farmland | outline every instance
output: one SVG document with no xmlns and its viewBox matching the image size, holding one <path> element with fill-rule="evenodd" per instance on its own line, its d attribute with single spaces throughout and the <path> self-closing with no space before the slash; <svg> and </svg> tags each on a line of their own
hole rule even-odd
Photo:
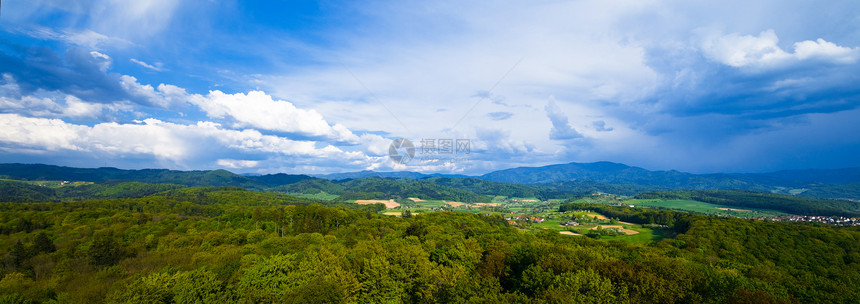
<svg viewBox="0 0 860 304">
<path fill-rule="evenodd" d="M 645 244 L 660 240 L 666 237 L 671 237 L 672 233 L 658 227 L 647 228 L 640 224 L 619 221 L 596 212 L 584 210 L 578 211 L 558 212 L 559 200 L 541 201 L 535 198 L 509 198 L 501 196 L 496 196 L 491 203 L 466 203 L 453 201 L 412 198 L 405 200 L 397 200 L 400 206 L 392 205 L 393 200 L 358 200 L 353 203 L 365 204 L 386 203 L 386 209 L 378 213 L 389 216 L 401 216 L 407 209 L 411 215 L 418 215 L 436 212 L 454 212 L 501 216 L 510 224 L 526 232 L 553 231 L 572 236 L 588 236 L 604 240 L 619 240 L 634 244 Z M 562 225 L 568 222 L 576 222 L 576 226 Z M 668 206 L 679 202 L 668 202 Z M 599 200 L 607 203 L 612 200 Z"/>
<path fill-rule="evenodd" d="M 499 303 L 550 302 L 598 302 L 608 299 L 615 303 L 748 303 L 747 292 L 737 286 L 765 286 L 754 295 L 771 302 L 849 302 L 856 298 L 857 266 L 856 228 L 743 219 L 739 217 L 778 214 L 746 205 L 748 193 L 693 193 L 697 199 L 730 195 L 732 204 L 711 204 L 676 197 L 686 193 L 654 193 L 655 199 L 598 193 L 546 199 L 521 194 L 506 196 L 483 192 L 479 195 L 444 186 L 376 179 L 332 183 L 306 179 L 295 187 L 276 187 L 277 192 L 253 191 L 234 186 L 202 187 L 135 182 L 71 183 L 43 186 L 31 182 L 3 181 L 7 203 L 1 204 L 0 239 L 4 273 L 0 288 L 0 303 L 33 299 L 37 302 L 115 303 L 154 302 L 172 297 L 173 304 L 205 283 L 212 302 L 278 302 L 286 296 L 313 300 L 319 290 L 337 290 L 338 302 L 395 302 L 400 294 L 409 297 L 405 302 L 468 302 L 475 294 L 498 297 L 486 299 Z M 602 280 L 605 292 L 590 298 L 554 299 L 557 286 L 571 286 L 571 280 L 586 282 Z M 135 302 L 136 296 L 156 293 L 155 298 Z M 651 288 L 653 281 L 670 288 Z M 574 295 L 579 288 L 561 294 Z"/>
<path fill-rule="evenodd" d="M 632 199 L 623 201 L 623 204 L 645 207 L 658 208 L 663 208 L 701 213 L 705 214 L 742 217 L 770 217 L 787 215 L 787 213 L 773 210 L 761 209 L 745 207 L 746 208 L 739 208 L 731 206 L 720 205 L 690 200 L 669 200 L 647 199 Z"/>
</svg>

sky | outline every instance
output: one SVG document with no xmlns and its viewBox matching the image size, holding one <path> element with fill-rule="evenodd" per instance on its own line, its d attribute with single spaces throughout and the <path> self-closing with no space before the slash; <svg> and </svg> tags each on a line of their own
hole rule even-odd
<svg viewBox="0 0 860 304">
<path fill-rule="evenodd" d="M 696 173 L 777 171 L 787 169 L 860 167 L 860 1 L 648 1 L 238 1 L 8 0 L 0 5 L 0 162 L 41 163 L 78 167 L 161 168 L 184 170 L 223 169 L 241 173 L 292 173 L 315 174 L 369 170 L 477 175 L 505 168 L 575 162 L 612 161 L 654 170 L 676 170 Z M 410 141 L 415 149 L 398 144 L 391 143 L 400 138 Z M 413 157 L 391 159 L 413 150 Z"/>
</svg>

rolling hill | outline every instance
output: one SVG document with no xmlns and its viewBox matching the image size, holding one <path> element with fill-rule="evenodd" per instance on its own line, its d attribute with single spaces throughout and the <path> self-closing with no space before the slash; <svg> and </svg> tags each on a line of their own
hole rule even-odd
<svg viewBox="0 0 860 304">
<path fill-rule="evenodd" d="M 22 180 L 81 181 L 95 182 L 112 181 L 136 181 L 155 184 L 160 183 L 176 184 L 187 186 L 233 186 L 259 190 L 281 185 L 293 183 L 312 178 L 306 175 L 275 174 L 255 176 L 243 176 L 224 170 L 185 171 L 158 169 L 126 170 L 106 167 L 98 168 L 78 168 L 39 164 L 0 164 L 0 177 Z"/>
</svg>

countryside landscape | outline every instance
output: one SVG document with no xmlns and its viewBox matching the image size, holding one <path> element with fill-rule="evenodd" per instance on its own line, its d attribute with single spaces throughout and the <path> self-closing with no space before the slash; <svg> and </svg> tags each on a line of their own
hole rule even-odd
<svg viewBox="0 0 860 304">
<path fill-rule="evenodd" d="M 704 190 L 676 190 L 660 185 L 655 176 L 678 173 L 649 171 L 616 163 L 572 163 L 528 169 L 532 174 L 516 174 L 523 180 L 550 172 L 567 172 L 557 181 L 541 183 L 508 183 L 493 181 L 506 172 L 495 172 L 477 177 L 426 176 L 417 178 L 385 177 L 396 172 L 356 172 L 367 177 L 335 180 L 304 175 L 239 175 L 224 170 L 200 171 L 93 169 L 21 164 L 0 164 L 0 226 L 4 277 L 0 284 L 6 302 L 114 303 L 195 302 L 449 302 L 724 303 L 764 303 L 853 302 L 859 294 L 854 282 L 860 279 L 860 203 L 851 188 L 857 182 L 805 184 L 810 176 L 850 178 L 846 171 L 798 171 L 742 177 L 752 187 L 772 187 L 772 192 L 720 189 L 733 175 L 710 177 L 688 175 Z M 570 175 L 652 177 L 653 185 L 616 184 L 572 179 Z M 840 189 L 841 199 L 800 196 L 805 193 L 828 197 L 836 190 L 784 194 L 785 189 L 810 189 L 812 184 L 819 189 Z M 774 184 L 773 174 L 783 176 L 782 184 Z"/>
<path fill-rule="evenodd" d="M 623 304 L 860 303 L 860 2 L 853 0 L 810 1 L 541 0 L 534 1 L 300 0 L 140 0 L 0 1 L 0 304 L 275 303 L 592 303 Z"/>
</svg>

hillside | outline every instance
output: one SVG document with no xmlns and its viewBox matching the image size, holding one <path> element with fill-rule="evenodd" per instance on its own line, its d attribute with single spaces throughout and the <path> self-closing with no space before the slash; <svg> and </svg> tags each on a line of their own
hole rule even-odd
<svg viewBox="0 0 860 304">
<path fill-rule="evenodd" d="M 639 243 L 601 239 L 602 227 L 595 230 L 594 236 L 576 236 L 538 227 L 512 225 L 499 214 L 442 212 L 400 217 L 382 215 L 382 206 L 332 203 L 231 187 L 194 187 L 169 190 L 141 198 L 98 199 L 61 203 L 0 203 L 0 303 L 853 303 L 860 295 L 860 248 L 857 228 L 758 221 L 707 216 L 667 210 L 622 208 L 599 204 L 564 204 L 554 214 L 556 221 L 566 220 L 584 208 L 642 228 L 655 227 L 665 238 Z M 394 179 L 369 178 L 364 181 L 385 185 Z"/>
<path fill-rule="evenodd" d="M 122 182 L 114 181 L 80 185 L 70 185 L 59 187 L 49 187 L 21 181 L 0 180 L 0 202 L 49 202 L 70 201 L 90 199 L 100 199 L 121 198 L 142 197 L 161 192 L 182 188 L 185 186 L 173 184 L 152 184 L 140 182 Z"/>
<path fill-rule="evenodd" d="M 331 180 L 338 180 L 357 179 L 370 177 L 391 178 L 404 178 L 419 179 L 431 177 L 469 177 L 464 175 L 450 174 L 427 174 L 416 172 L 407 171 L 387 172 L 381 172 L 366 170 L 365 171 L 337 173 L 312 175 L 315 177 Z"/>
<path fill-rule="evenodd" d="M 148 183 L 165 183 L 189 186 L 233 186 L 254 189 L 262 189 L 287 184 L 313 178 L 305 175 L 298 175 L 278 174 L 255 176 L 241 176 L 225 170 L 183 171 L 159 169 L 126 170 L 114 168 L 77 168 L 38 164 L 0 164 L 0 177 L 22 180 L 79 181 L 97 182 L 106 181 L 136 181 Z"/>
<path fill-rule="evenodd" d="M 830 215 L 852 217 L 860 217 L 860 202 L 830 199 L 819 199 L 780 194 L 730 190 L 694 190 L 692 191 L 674 191 L 642 193 L 636 196 L 637 199 L 691 200 L 714 204 L 738 207 L 743 207 L 767 209 L 802 215 Z"/>
<path fill-rule="evenodd" d="M 860 168 L 828 170 L 797 170 L 755 174 L 694 174 L 675 171 L 653 171 L 610 162 L 560 164 L 541 167 L 524 167 L 495 171 L 479 177 L 466 177 L 454 175 L 430 175 L 413 172 L 375 172 L 371 171 L 326 175 L 326 180 L 305 175 L 275 174 L 251 176 L 243 176 L 224 170 L 194 171 L 181 171 L 161 169 L 126 170 L 111 168 L 76 168 L 36 164 L 0 164 L 0 177 L 30 181 L 45 180 L 102 182 L 109 181 L 135 181 L 153 184 L 172 184 L 188 186 L 232 186 L 255 190 L 268 190 L 289 193 L 347 195 L 351 198 L 381 198 L 385 196 L 422 195 L 429 198 L 455 200 L 462 198 L 483 201 L 485 196 L 537 197 L 543 199 L 562 198 L 598 192 L 632 196 L 646 192 L 669 190 L 739 190 L 787 194 L 815 198 L 860 200 Z M 398 182 L 385 181 L 385 186 L 377 185 L 380 181 L 366 182 L 370 179 L 402 180 Z M 38 189 L 32 189 L 35 193 L 25 194 L 38 196 Z M 431 185 L 448 188 L 431 189 Z M 26 192 L 30 190 L 17 189 Z"/>
<path fill-rule="evenodd" d="M 575 163 L 552 165 L 540 167 L 524 167 L 495 171 L 481 176 L 482 179 L 509 183 L 532 184 L 549 183 L 561 181 L 580 180 L 590 180 L 603 183 L 616 184 L 628 184 L 675 189 L 734 189 L 763 190 L 762 186 L 752 181 L 742 180 L 729 175 L 699 175 L 675 171 L 651 171 L 644 169 L 611 162 L 596 162 L 594 163 Z"/>
</svg>

